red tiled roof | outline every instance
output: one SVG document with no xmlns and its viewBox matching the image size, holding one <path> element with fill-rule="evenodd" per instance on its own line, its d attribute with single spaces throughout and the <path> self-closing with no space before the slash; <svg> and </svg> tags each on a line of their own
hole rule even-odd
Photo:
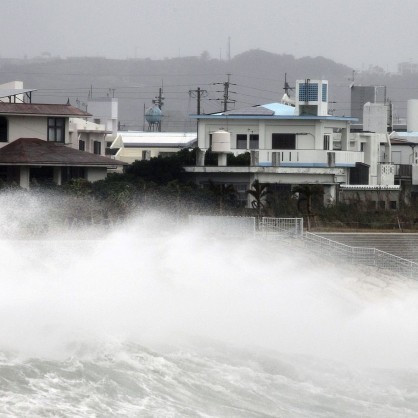
<svg viewBox="0 0 418 418">
<path fill-rule="evenodd" d="M 83 117 L 91 116 L 92 115 L 71 105 L 67 104 L 45 104 L 23 103 L 6 103 L 0 102 L 0 114 L 26 115 L 51 116 Z"/>
<path fill-rule="evenodd" d="M 19 138 L 0 149 L 0 165 L 24 165 L 28 166 L 33 165 L 68 166 L 77 166 L 81 167 L 92 166 L 105 166 L 126 165 L 126 163 L 113 159 L 74 149 L 58 143 L 45 141 L 37 138 Z"/>
</svg>

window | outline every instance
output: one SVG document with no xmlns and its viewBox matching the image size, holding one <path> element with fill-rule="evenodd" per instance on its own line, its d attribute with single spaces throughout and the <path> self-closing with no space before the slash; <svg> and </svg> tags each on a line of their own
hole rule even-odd
<svg viewBox="0 0 418 418">
<path fill-rule="evenodd" d="M 237 141 L 237 145 L 236 148 L 239 149 L 247 149 L 247 135 L 245 134 L 237 134 L 236 139 L 237 137 L 236 143 Z"/>
<path fill-rule="evenodd" d="M 99 118 L 95 118 L 94 121 L 95 124 L 100 124 L 100 119 Z"/>
<path fill-rule="evenodd" d="M 323 148 L 325 150 L 329 150 L 330 148 L 330 135 L 324 135 L 324 139 Z"/>
<path fill-rule="evenodd" d="M 85 141 L 83 140 L 79 140 L 79 150 L 84 151 L 85 151 Z"/>
<path fill-rule="evenodd" d="M 391 208 L 389 209 L 396 210 L 397 208 L 397 201 L 390 201 L 389 207 Z"/>
<path fill-rule="evenodd" d="M 93 146 L 94 144 L 94 154 L 96 154 L 100 155 L 101 153 L 101 143 L 98 141 L 94 141 Z"/>
<path fill-rule="evenodd" d="M 65 118 L 48 118 L 48 141 L 60 142 L 64 143 L 65 141 Z"/>
<path fill-rule="evenodd" d="M 258 149 L 259 147 L 259 135 L 257 134 L 250 134 L 250 149 Z"/>
<path fill-rule="evenodd" d="M 288 150 L 296 149 L 296 135 L 294 134 L 283 134 L 273 133 L 272 136 L 272 149 L 284 149 L 282 150 L 290 149 Z"/>
<path fill-rule="evenodd" d="M 6 118 L 4 117 L 0 117 L 0 142 L 7 142 L 8 140 L 8 122 Z"/>
</svg>

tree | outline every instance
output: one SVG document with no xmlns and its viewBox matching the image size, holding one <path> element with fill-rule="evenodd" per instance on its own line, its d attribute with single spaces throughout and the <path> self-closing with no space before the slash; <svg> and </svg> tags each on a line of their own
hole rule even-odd
<svg viewBox="0 0 418 418">
<path fill-rule="evenodd" d="M 292 189 L 292 194 L 298 194 L 298 202 L 297 206 L 300 213 L 301 211 L 301 205 L 300 207 L 301 202 L 306 202 L 307 219 L 308 225 L 308 231 L 310 228 L 310 219 L 313 215 L 312 211 L 312 207 L 313 199 L 318 197 L 322 197 L 324 193 L 322 185 L 300 185 L 296 186 Z"/>
<path fill-rule="evenodd" d="M 251 202 L 252 207 L 257 210 L 257 215 L 260 219 L 263 209 L 265 208 L 265 204 L 267 196 L 271 193 L 268 189 L 268 185 L 260 183 L 258 179 L 255 179 L 251 185 L 252 189 L 246 191 L 247 194 L 253 197 L 253 199 Z"/>
<path fill-rule="evenodd" d="M 211 180 L 209 180 L 209 184 L 210 190 L 214 193 L 217 198 L 219 206 L 219 210 L 220 214 L 223 214 L 224 206 L 227 200 L 233 201 L 236 200 L 237 194 L 233 184 L 215 183 Z"/>
<path fill-rule="evenodd" d="M 294 195 L 298 194 L 298 211 L 302 212 L 301 211 L 301 203 L 306 201 L 306 210 L 308 216 L 312 215 L 312 206 L 313 198 L 318 197 L 322 197 L 324 193 L 322 185 L 306 185 L 300 185 L 293 187 L 292 192 L 293 196 Z"/>
<path fill-rule="evenodd" d="M 146 181 L 152 181 L 158 184 L 166 184 L 174 180 L 180 179 L 184 172 L 183 165 L 183 161 L 175 155 L 171 157 L 161 157 L 161 156 L 147 160 L 136 161 L 126 168 L 126 173 L 138 177 L 142 178 Z"/>
</svg>

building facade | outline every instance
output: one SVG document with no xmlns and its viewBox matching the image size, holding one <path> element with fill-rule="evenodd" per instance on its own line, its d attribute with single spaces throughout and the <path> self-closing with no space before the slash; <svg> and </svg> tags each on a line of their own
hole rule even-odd
<svg viewBox="0 0 418 418">
<path fill-rule="evenodd" d="M 284 103 L 276 103 L 206 115 L 192 115 L 198 122 L 198 144 L 201 154 L 196 167 L 186 167 L 186 171 L 194 177 L 197 183 L 204 184 L 210 181 L 235 184 L 238 189 L 249 189 L 254 180 L 264 183 L 280 185 L 321 184 L 324 188 L 324 198 L 326 203 L 335 202 L 339 185 L 350 184 L 350 179 L 356 178 L 355 173 L 366 170 L 366 175 L 359 177 L 367 184 L 393 183 L 393 177 L 379 175 L 383 172 L 391 171 L 389 152 L 386 148 L 391 146 L 386 134 L 367 133 L 352 135 L 350 129 L 350 124 L 357 121 L 353 118 L 328 115 L 328 82 L 324 80 L 297 80 L 296 85 L 295 106 Z M 242 167 L 227 166 L 227 153 L 237 155 L 245 152 L 252 154 L 250 166 Z M 209 150 L 218 154 L 218 166 L 205 166 L 204 154 Z"/>
</svg>

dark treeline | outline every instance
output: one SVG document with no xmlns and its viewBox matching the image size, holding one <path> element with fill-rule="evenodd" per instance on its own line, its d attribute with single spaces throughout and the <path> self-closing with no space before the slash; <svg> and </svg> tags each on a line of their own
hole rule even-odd
<svg viewBox="0 0 418 418">
<path fill-rule="evenodd" d="M 56 220 L 68 225 L 111 224 L 124 221 L 132 215 L 139 214 L 152 210 L 162 211 L 166 216 L 173 216 L 178 219 L 186 217 L 191 214 L 228 215 L 241 216 L 304 217 L 307 225 L 312 228 L 329 229 L 335 230 L 346 229 L 414 230 L 418 228 L 418 208 L 414 203 L 401 205 L 397 210 L 371 209 L 367 202 L 355 201 L 348 203 L 340 203 L 330 206 L 324 204 L 324 193 L 321 185 L 300 185 L 293 188 L 262 184 L 255 181 L 247 191 L 249 209 L 232 184 L 221 184 L 210 181 L 203 187 L 196 185 L 188 176 L 183 167 L 195 165 L 196 149 L 181 151 L 169 157 L 159 157 L 144 161 L 136 161 L 126 169 L 125 173 L 110 174 L 106 179 L 92 183 L 82 179 L 74 179 L 62 186 L 57 186 L 50 182 L 39 183 L 34 181 L 29 192 L 25 191 L 19 192 L 48 198 Z M 249 156 L 244 154 L 230 164 L 249 165 Z M 1 183 L 0 188 L 3 193 L 19 189 L 16 185 Z M 214 163 L 214 156 L 208 153 L 208 163 Z M 40 220 L 41 224 L 46 220 Z"/>
</svg>

